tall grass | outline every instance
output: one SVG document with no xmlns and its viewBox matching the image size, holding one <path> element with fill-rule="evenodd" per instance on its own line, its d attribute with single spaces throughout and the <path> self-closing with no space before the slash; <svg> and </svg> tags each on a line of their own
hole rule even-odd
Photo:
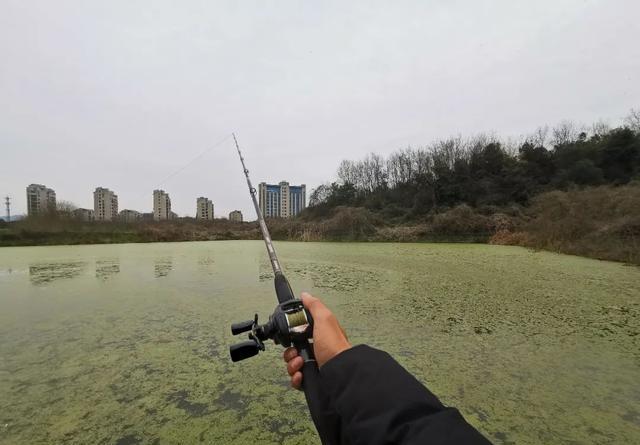
<svg viewBox="0 0 640 445">
<path fill-rule="evenodd" d="M 522 234 L 518 237 L 517 244 L 543 249 L 603 259 L 623 261 L 640 265 L 640 183 L 636 182 L 628 185 L 618 187 L 606 186 L 585 188 L 581 190 L 555 191 L 538 195 L 527 210 L 528 219 L 521 227 Z"/>
</svg>

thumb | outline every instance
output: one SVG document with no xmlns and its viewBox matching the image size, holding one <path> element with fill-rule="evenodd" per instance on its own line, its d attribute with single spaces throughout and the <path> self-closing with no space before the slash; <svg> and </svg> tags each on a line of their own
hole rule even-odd
<svg viewBox="0 0 640 445">
<path fill-rule="evenodd" d="M 323 304 L 321 300 L 309 294 L 310 293 L 303 292 L 301 295 L 301 299 L 305 308 L 308 309 L 314 319 L 321 315 L 325 311 L 329 311 L 327 307 Z"/>
</svg>

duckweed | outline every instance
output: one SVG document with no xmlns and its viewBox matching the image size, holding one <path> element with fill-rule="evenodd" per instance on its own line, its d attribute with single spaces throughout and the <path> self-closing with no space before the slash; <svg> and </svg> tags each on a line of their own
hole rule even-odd
<svg viewBox="0 0 640 445">
<path fill-rule="evenodd" d="M 307 412 L 302 393 L 289 389 L 280 347 L 269 345 L 265 353 L 239 364 L 230 363 L 227 350 L 235 340 L 229 332 L 230 323 L 254 317 L 255 312 L 266 318 L 275 306 L 271 271 L 261 241 L 2 248 L 0 256 L 0 444 L 163 444 L 212 443 L 225 445 L 255 443 L 296 445 L 319 443 Z M 496 443 L 640 443 L 640 269 L 625 265 L 504 246 L 416 244 L 278 243 L 277 248 L 295 291 L 307 290 L 324 298 L 342 322 L 353 343 L 365 343 L 387 350 L 448 404 L 457 406 L 468 420 Z"/>
</svg>

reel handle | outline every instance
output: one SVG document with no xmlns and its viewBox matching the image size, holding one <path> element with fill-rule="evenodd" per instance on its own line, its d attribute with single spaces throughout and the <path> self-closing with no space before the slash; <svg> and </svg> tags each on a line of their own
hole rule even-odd
<svg viewBox="0 0 640 445">
<path fill-rule="evenodd" d="M 251 331 L 254 325 L 255 321 L 253 320 L 250 320 L 246 321 L 232 324 L 231 327 L 232 335 L 237 335 L 241 333 Z"/>
<path fill-rule="evenodd" d="M 231 359 L 234 362 L 240 361 L 254 356 L 258 354 L 260 350 L 259 344 L 254 340 L 248 340 L 233 345 L 229 347 Z"/>
</svg>

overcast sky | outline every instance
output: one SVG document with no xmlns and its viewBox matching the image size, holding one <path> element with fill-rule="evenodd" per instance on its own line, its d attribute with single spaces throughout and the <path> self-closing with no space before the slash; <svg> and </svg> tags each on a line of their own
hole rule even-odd
<svg viewBox="0 0 640 445">
<path fill-rule="evenodd" d="M 630 108 L 640 106 L 640 2 L 633 0 L 484 1 L 480 0 L 360 1 L 74 1 L 0 0 L 0 194 L 13 197 L 13 214 L 26 212 L 25 186 L 35 181 L 56 189 L 58 199 L 92 208 L 94 187 L 109 187 L 119 195 L 119 207 L 151 212 L 153 188 L 161 187 L 170 193 L 174 212 L 193 216 L 198 195 L 213 199 L 217 216 L 239 208 L 251 219 L 255 218 L 239 164 L 229 138 L 167 181 L 163 180 L 235 130 L 244 149 L 253 181 L 305 183 L 309 189 L 334 177 L 337 165 L 343 158 L 360 158 L 371 150 L 384 155 L 400 147 L 425 145 L 436 138 L 489 131 L 514 136 L 567 118 L 588 123 L 601 119 L 617 124 Z"/>
</svg>

